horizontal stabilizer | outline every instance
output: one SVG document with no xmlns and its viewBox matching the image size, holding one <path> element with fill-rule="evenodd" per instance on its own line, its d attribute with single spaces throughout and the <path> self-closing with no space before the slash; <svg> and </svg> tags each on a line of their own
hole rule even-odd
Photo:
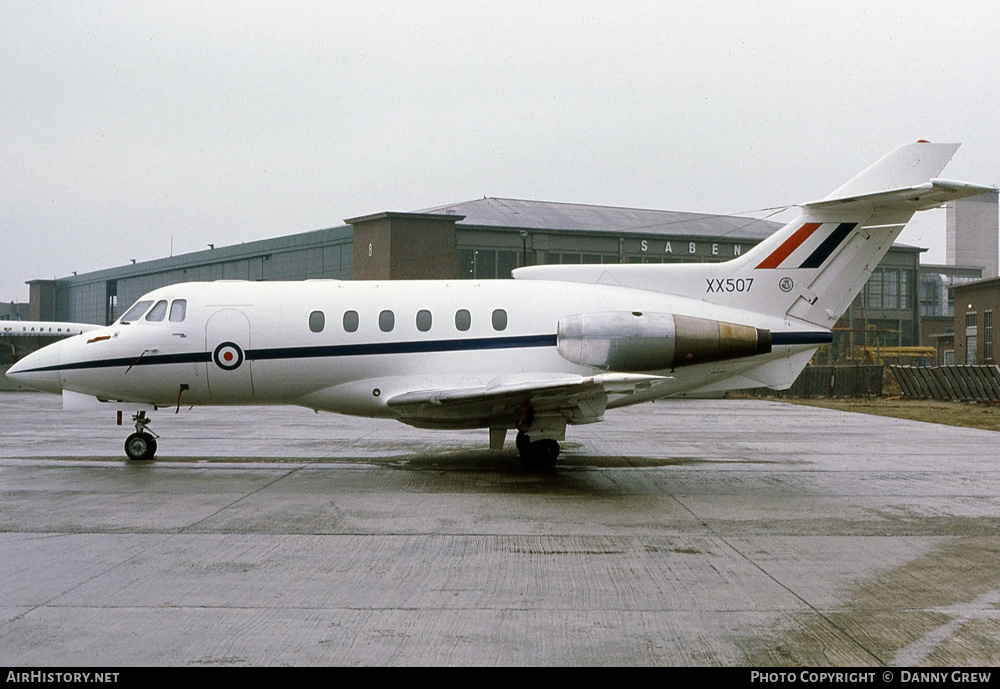
<svg viewBox="0 0 1000 689">
<path fill-rule="evenodd" d="M 933 208 L 955 199 L 997 192 L 997 188 L 956 181 L 937 179 L 932 179 L 927 182 L 909 187 L 850 196 L 831 198 L 800 205 L 804 208 L 814 210 L 851 211 L 857 209 L 872 209 L 891 208 L 916 212 Z"/>
</svg>

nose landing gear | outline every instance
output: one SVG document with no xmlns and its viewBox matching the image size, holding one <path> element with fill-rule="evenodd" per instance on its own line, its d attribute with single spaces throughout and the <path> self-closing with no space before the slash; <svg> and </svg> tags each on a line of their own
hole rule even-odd
<svg viewBox="0 0 1000 689">
<path fill-rule="evenodd" d="M 124 446 L 125 452 L 129 459 L 136 461 L 153 459 L 157 448 L 156 434 L 146 429 L 151 420 L 146 415 L 145 411 L 139 411 L 131 417 L 135 423 L 136 432 L 128 436 Z"/>
</svg>

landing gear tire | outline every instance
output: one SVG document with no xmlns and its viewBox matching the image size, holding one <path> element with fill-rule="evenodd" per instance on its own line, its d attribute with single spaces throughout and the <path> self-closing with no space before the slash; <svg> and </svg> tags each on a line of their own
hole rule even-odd
<svg viewBox="0 0 1000 689">
<path fill-rule="evenodd" d="M 150 460 L 154 457 L 157 447 L 156 440 L 151 434 L 136 432 L 131 435 L 126 439 L 124 447 L 128 458 L 135 461 Z"/>
<path fill-rule="evenodd" d="M 515 443 L 523 463 L 526 467 L 534 469 L 547 468 L 553 466 L 560 452 L 560 447 L 558 441 L 551 439 L 544 439 L 532 442 L 529 436 L 522 432 L 518 432 Z"/>
<path fill-rule="evenodd" d="M 516 436 L 515 441 L 515 445 L 519 454 L 523 459 L 529 452 L 531 443 L 529 437 L 524 433 L 519 431 Z"/>
</svg>

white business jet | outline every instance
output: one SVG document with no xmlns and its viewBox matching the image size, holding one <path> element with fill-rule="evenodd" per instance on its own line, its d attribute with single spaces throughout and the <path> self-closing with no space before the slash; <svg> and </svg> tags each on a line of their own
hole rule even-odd
<svg viewBox="0 0 1000 689">
<path fill-rule="evenodd" d="M 545 466 L 555 462 L 567 425 L 602 421 L 606 410 L 684 393 L 756 387 L 789 388 L 818 346 L 832 341 L 831 330 L 915 211 L 933 208 L 951 199 L 991 192 L 994 188 L 936 179 L 959 146 L 922 142 L 901 146 L 820 201 L 802 204 L 796 219 L 740 257 L 718 264 L 539 265 L 514 270 L 514 280 L 221 282 L 176 284 L 147 293 L 114 324 L 44 347 L 13 366 L 7 374 L 24 385 L 63 395 L 66 408 L 86 401 L 134 411 L 135 431 L 125 442 L 126 455 L 136 461 L 154 457 L 157 437 L 147 429 L 149 409 L 195 405 L 289 404 L 350 415 L 391 418 L 421 428 L 448 429 L 488 428 L 491 449 L 502 448 L 508 429 L 517 429 L 516 446 L 526 465 Z"/>
</svg>

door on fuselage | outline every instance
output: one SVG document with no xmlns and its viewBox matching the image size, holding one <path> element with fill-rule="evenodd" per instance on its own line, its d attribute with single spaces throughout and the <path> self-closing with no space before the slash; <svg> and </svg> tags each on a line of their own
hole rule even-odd
<svg viewBox="0 0 1000 689">
<path fill-rule="evenodd" d="M 210 354 L 206 372 L 210 402 L 222 404 L 250 401 L 253 395 L 252 366 L 246 355 L 251 345 L 249 318 L 241 311 L 234 308 L 225 308 L 214 313 L 208 320 L 206 327 L 206 349 Z"/>
</svg>

